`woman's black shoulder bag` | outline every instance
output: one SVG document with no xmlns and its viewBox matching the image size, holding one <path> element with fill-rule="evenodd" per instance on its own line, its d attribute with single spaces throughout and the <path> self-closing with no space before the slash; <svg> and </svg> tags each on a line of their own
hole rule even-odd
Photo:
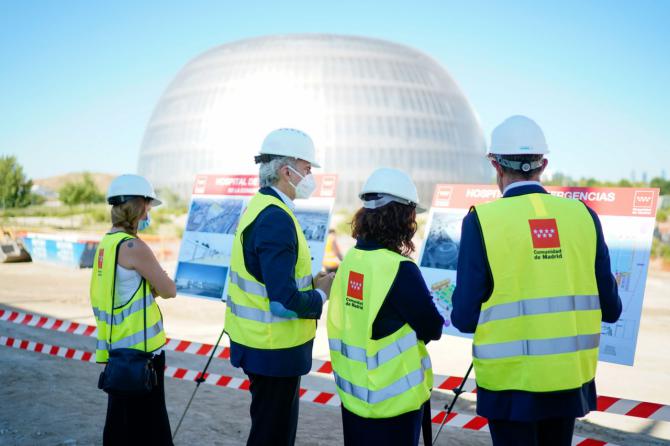
<svg viewBox="0 0 670 446">
<path fill-rule="evenodd" d="M 137 397 L 149 394 L 157 384 L 157 376 L 153 361 L 154 353 L 147 352 L 146 291 L 146 280 L 142 278 L 144 324 L 144 351 L 128 348 L 111 349 L 114 320 L 113 310 L 114 306 L 114 294 L 112 294 L 112 302 L 110 314 L 109 359 L 99 378 L 98 387 L 110 395 L 122 397 Z M 115 293 L 116 266 L 114 268 L 113 293 Z"/>
</svg>

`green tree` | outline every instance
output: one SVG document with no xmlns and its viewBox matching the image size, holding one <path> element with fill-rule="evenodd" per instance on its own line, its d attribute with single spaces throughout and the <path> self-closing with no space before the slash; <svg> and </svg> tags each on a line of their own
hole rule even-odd
<svg viewBox="0 0 670 446">
<path fill-rule="evenodd" d="M 104 201 L 104 195 L 99 190 L 89 173 L 84 173 L 82 180 L 78 182 L 67 182 L 59 191 L 59 198 L 65 205 L 72 206 L 83 204 L 98 203 Z"/>
<path fill-rule="evenodd" d="M 670 195 L 670 180 L 663 180 L 665 179 L 658 177 L 654 177 L 650 182 L 650 187 L 659 188 L 660 190 L 660 194 L 663 195 Z"/>
<path fill-rule="evenodd" d="M 33 205 L 38 206 L 43 204 L 46 202 L 46 198 L 40 195 L 36 194 L 31 194 L 31 205 Z"/>
<path fill-rule="evenodd" d="M 581 179 L 579 182 L 579 186 L 590 187 L 599 187 L 603 184 L 602 183 L 594 178 L 584 178 L 586 179 Z"/>
<path fill-rule="evenodd" d="M 572 185 L 573 181 L 570 177 L 566 175 L 561 172 L 555 172 L 553 175 L 551 180 L 547 181 L 543 181 L 544 184 L 552 186 L 568 186 Z"/>
<path fill-rule="evenodd" d="M 31 204 L 31 196 L 32 180 L 28 179 L 24 173 L 23 168 L 18 162 L 15 156 L 0 156 L 0 208 L 4 209 L 18 207 L 26 207 Z"/>
</svg>

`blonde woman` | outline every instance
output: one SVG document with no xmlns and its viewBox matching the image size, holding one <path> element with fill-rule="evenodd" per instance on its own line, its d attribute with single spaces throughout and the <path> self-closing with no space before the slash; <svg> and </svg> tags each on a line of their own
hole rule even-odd
<svg viewBox="0 0 670 446">
<path fill-rule="evenodd" d="M 106 419 L 103 436 L 103 445 L 131 444 L 172 445 L 170 424 L 165 405 L 164 382 L 165 353 L 162 349 L 166 341 L 161 312 L 154 297 L 173 298 L 176 294 L 175 284 L 161 267 L 148 245 L 136 235 L 150 224 L 149 212 L 152 207 L 160 204 L 150 183 L 143 177 L 136 175 L 122 175 L 113 180 L 109 188 L 107 199 L 112 206 L 111 212 L 112 226 L 100 242 L 94 260 L 90 294 L 98 330 L 98 339 L 96 351 L 96 363 L 108 363 L 111 354 L 114 359 L 119 352 L 147 356 L 147 384 L 140 394 L 121 395 L 116 389 L 112 390 L 105 383 L 107 368 L 101 377 L 101 385 L 109 394 Z"/>
</svg>

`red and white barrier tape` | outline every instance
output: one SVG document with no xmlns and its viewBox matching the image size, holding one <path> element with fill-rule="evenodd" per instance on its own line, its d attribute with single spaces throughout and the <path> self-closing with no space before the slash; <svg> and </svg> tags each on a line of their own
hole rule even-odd
<svg viewBox="0 0 670 446">
<path fill-rule="evenodd" d="M 95 363 L 95 355 L 90 352 L 26 340 L 0 336 L 0 345 L 17 349 L 41 353 L 59 357 Z M 488 431 L 488 422 L 486 418 L 474 415 L 461 414 L 452 412 L 447 418 L 445 425 L 454 428 L 460 428 L 481 431 Z M 224 387 L 242 390 L 249 390 L 250 383 L 247 379 L 210 373 L 206 373 L 204 383 L 220 387 Z M 341 403 L 339 398 L 336 394 L 300 388 L 300 400 L 322 405 L 339 407 Z M 188 381 L 194 381 L 200 376 L 200 372 L 188 369 L 168 366 L 165 370 L 166 377 Z M 598 440 L 574 436 L 572 444 L 578 446 L 616 446 L 616 445 Z M 438 410 L 431 410 L 432 422 L 439 425 L 444 420 L 446 412 Z"/>
<path fill-rule="evenodd" d="M 95 336 L 97 332 L 96 327 L 85 324 L 80 324 L 75 322 L 62 320 L 33 314 L 6 310 L 0 308 L 0 321 L 6 321 L 29 326 L 34 327 L 75 334 L 86 336 Z"/>
<path fill-rule="evenodd" d="M 597 411 L 660 421 L 670 422 L 670 406 L 657 403 L 637 401 L 607 396 L 598 396 L 597 405 Z M 21 312 L 0 309 L 0 321 L 6 321 L 28 326 L 93 337 L 97 335 L 96 327 L 89 325 Z M 212 352 L 213 345 L 169 338 L 164 348 L 167 350 L 203 356 L 207 356 Z M 459 386 L 463 377 L 436 375 L 434 377 L 435 389 L 450 390 Z M 311 372 L 328 374 L 332 373 L 331 362 L 313 358 Z M 215 356 L 220 359 L 230 359 L 230 348 L 224 345 Z M 476 380 L 468 379 L 463 389 L 465 392 L 476 393 Z"/>
<path fill-rule="evenodd" d="M 95 363 L 95 355 L 91 352 L 87 352 L 70 348 L 52 345 L 49 344 L 13 338 L 0 335 L 0 346 L 4 346 L 56 356 L 68 359 L 74 359 L 82 361 Z"/>
<path fill-rule="evenodd" d="M 8 321 L 24 325 L 95 337 L 97 333 L 97 327 L 48 317 L 34 314 L 0 309 L 0 321 Z M 214 346 L 210 344 L 203 344 L 195 342 L 176 339 L 169 339 L 164 347 L 166 350 L 186 353 L 203 356 L 208 356 Z M 450 390 L 460 385 L 462 377 L 434 375 L 435 389 Z M 332 366 L 330 361 L 313 358 L 311 372 L 315 373 L 332 374 Z M 220 359 L 230 359 L 230 348 L 224 345 L 215 356 Z M 474 379 L 468 379 L 463 389 L 465 392 L 476 393 L 476 383 Z"/>
</svg>

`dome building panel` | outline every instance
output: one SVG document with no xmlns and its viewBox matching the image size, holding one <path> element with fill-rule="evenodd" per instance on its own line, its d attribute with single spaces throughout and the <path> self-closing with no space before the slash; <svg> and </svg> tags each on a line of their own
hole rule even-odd
<svg viewBox="0 0 670 446">
<path fill-rule="evenodd" d="M 337 173 L 340 179 L 338 203 L 355 206 L 362 182 L 376 167 L 385 166 L 405 169 L 414 177 L 423 200 L 430 200 L 434 184 L 441 182 L 485 182 L 490 178 L 484 157 L 485 143 L 479 124 L 466 98 L 446 71 L 430 57 L 405 46 L 369 38 L 323 35 L 287 35 L 250 39 L 220 46 L 204 53 L 187 64 L 169 85 L 156 107 L 147 127 L 139 157 L 139 171 L 159 187 L 168 187 L 185 196 L 189 195 L 195 173 L 203 172 L 255 172 L 253 158 L 267 132 L 279 127 L 297 127 L 313 136 L 325 172 Z"/>
</svg>

